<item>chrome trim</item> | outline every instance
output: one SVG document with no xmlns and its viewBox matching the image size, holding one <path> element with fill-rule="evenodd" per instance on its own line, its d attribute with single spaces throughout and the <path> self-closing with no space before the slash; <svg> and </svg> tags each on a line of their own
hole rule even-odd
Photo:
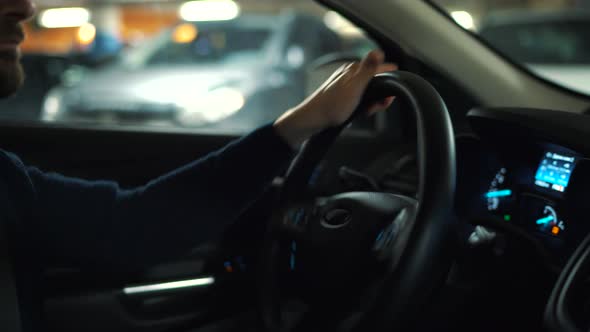
<svg viewBox="0 0 590 332">
<path fill-rule="evenodd" d="M 123 292 L 128 295 L 143 294 L 148 293 L 157 292 L 187 288 L 200 287 L 212 285 L 215 281 L 214 277 L 201 277 L 203 278 L 198 278 L 186 280 L 161 283 L 127 287 L 123 288 Z"/>
</svg>

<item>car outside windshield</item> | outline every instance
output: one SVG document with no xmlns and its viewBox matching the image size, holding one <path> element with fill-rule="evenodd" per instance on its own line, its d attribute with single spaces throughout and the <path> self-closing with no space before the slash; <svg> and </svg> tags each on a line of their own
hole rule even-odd
<svg viewBox="0 0 590 332">
<path fill-rule="evenodd" d="M 252 25 L 232 23 L 224 25 L 220 24 L 204 23 L 200 24 L 185 22 L 165 31 L 150 44 L 142 45 L 132 52 L 122 54 L 118 64 L 135 68 L 163 65 L 180 65 L 213 63 L 222 61 L 233 60 L 260 59 L 264 52 L 264 48 L 269 42 L 274 27 L 272 23 Z M 258 17 L 252 20 L 262 19 Z"/>
</svg>

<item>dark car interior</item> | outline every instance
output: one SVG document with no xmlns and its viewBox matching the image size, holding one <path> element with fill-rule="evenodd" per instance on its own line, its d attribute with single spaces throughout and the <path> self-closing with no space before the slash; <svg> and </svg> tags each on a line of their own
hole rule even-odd
<svg viewBox="0 0 590 332">
<path fill-rule="evenodd" d="M 195 247 L 192 251 L 144 271 L 86 271 L 72 266 L 56 266 L 45 271 L 44 314 L 48 331 L 139 331 L 143 332 L 186 331 L 261 331 L 265 327 L 287 326 L 294 331 L 334 331 L 391 330 L 387 324 L 399 323 L 400 330 L 430 331 L 541 331 L 549 328 L 559 331 L 587 331 L 590 327 L 589 237 L 587 191 L 590 184 L 590 147 L 584 138 L 590 135 L 590 120 L 586 115 L 550 110 L 515 108 L 488 108 L 459 83 L 405 51 L 368 27 L 367 32 L 401 70 L 422 77 L 436 89 L 449 113 L 453 131 L 457 189 L 449 195 L 439 190 L 431 205 L 454 199 L 451 216 L 432 212 L 433 218 L 446 220 L 436 225 L 446 242 L 429 248 L 430 256 L 413 253 L 419 267 L 410 269 L 414 287 L 401 277 L 392 278 L 401 295 L 385 300 L 379 291 L 374 292 L 372 309 L 357 316 L 341 317 L 340 297 L 360 298 L 352 284 L 357 275 L 343 268 L 349 261 L 332 270 L 334 257 L 318 255 L 323 273 L 312 282 L 339 287 L 304 288 L 309 293 L 331 290 L 310 308 L 296 300 L 279 304 L 273 292 L 276 279 L 297 279 L 292 264 L 295 250 L 290 243 L 280 243 L 280 254 L 269 256 L 269 229 L 292 183 L 298 183 L 299 197 L 335 197 L 343 193 L 366 192 L 396 194 L 415 201 L 429 191 L 420 185 L 423 168 L 434 179 L 451 181 L 442 158 L 424 166 L 424 142 L 429 142 L 432 155 L 447 153 L 443 140 L 425 139 L 431 131 L 410 97 L 399 97 L 387 112 L 368 119 L 359 118 L 357 124 L 316 143 L 322 150 L 309 152 L 310 166 L 299 174 L 285 171 L 286 178 L 276 179 L 272 188 L 220 237 Z M 239 136 L 178 130 L 29 123 L 4 120 L 0 125 L 1 148 L 16 153 L 26 163 L 44 170 L 87 179 L 111 179 L 130 189 L 218 149 Z M 426 284 L 425 278 L 435 280 L 427 291 L 403 292 Z M 184 281 L 183 287 L 143 288 Z M 385 320 L 391 307 L 403 319 Z M 273 279 L 264 273 L 272 261 L 274 271 Z M 275 322 L 277 308 L 281 308 L 284 322 Z M 208 223 L 195 215 L 195 222 Z M 304 292 L 294 287 L 288 293 Z M 432 187 L 444 185 L 432 180 Z M 405 83 L 403 74 L 395 79 Z"/>
<path fill-rule="evenodd" d="M 251 285 L 255 283 L 262 239 L 272 203 L 272 191 L 268 197 L 260 201 L 220 239 L 200 246 L 184 257 L 133 275 L 118 275 L 116 271 L 107 271 L 98 275 L 61 267 L 47 271 L 46 315 L 50 328 L 55 331 L 98 330 L 127 331 L 147 326 L 151 332 L 202 325 L 241 315 L 250 310 L 256 296 Z M 129 128 L 108 130 L 84 127 L 27 125 L 4 123 L 1 133 L 4 149 L 15 152 L 27 163 L 45 170 L 88 179 L 114 179 L 124 187 L 137 186 L 222 146 L 235 138 L 230 136 L 196 135 L 192 133 L 143 131 Z M 414 116 L 400 103 L 395 104 L 385 120 L 387 127 L 378 132 L 350 132 L 338 140 L 321 166 L 312 189 L 317 195 L 326 195 L 340 192 L 378 189 L 383 191 L 415 195 L 417 186 L 415 146 L 406 142 L 415 141 Z M 203 289 L 135 298 L 121 293 L 126 286 L 170 280 L 188 279 L 201 275 L 213 275 L 218 282 L 210 289 Z"/>
<path fill-rule="evenodd" d="M 114 271 L 88 275 L 82 271 L 60 267 L 47 271 L 46 315 L 49 327 L 55 331 L 127 331 L 131 330 L 164 331 L 217 324 L 220 320 L 234 329 L 246 319 L 255 324 L 251 311 L 259 267 L 262 238 L 273 200 L 272 191 L 235 224 L 222 238 L 200 246 L 185 256 L 133 275 L 121 275 Z M 196 134 L 62 127 L 28 126 L 4 124 L 0 132 L 5 149 L 16 152 L 26 162 L 46 170 L 89 179 L 114 179 L 124 187 L 136 186 L 218 148 L 231 141 L 234 137 Z M 462 224 L 457 230 L 455 244 L 458 256 L 446 285 L 432 302 L 430 319 L 425 320 L 430 327 L 445 325 L 449 329 L 471 326 L 485 319 L 489 312 L 494 312 L 496 318 L 479 329 L 492 331 L 520 326 L 530 328 L 533 323 L 540 327 L 544 303 L 556 278 L 555 269 L 548 268 L 530 243 L 511 240 L 511 233 L 498 244 L 470 248 L 465 241 L 473 225 Z M 337 141 L 322 164 L 310 189 L 317 195 L 328 195 L 343 192 L 375 190 L 413 196 L 417 193 L 416 134 L 414 116 L 402 100 L 395 103 L 386 118 L 386 127 L 380 132 L 345 134 Z M 457 134 L 457 157 L 469 160 L 458 159 L 458 206 L 475 191 L 465 185 L 487 185 L 485 180 L 494 175 L 473 173 L 481 168 L 464 166 L 468 163 L 481 162 L 490 165 L 489 172 L 497 171 L 483 158 L 491 158 L 485 154 L 479 159 L 472 156 L 482 153 L 481 144 L 493 151 L 493 146 L 476 139 L 466 130 L 465 113 L 476 102 L 450 82 L 417 60 L 405 57 L 398 60 L 402 69 L 407 68 L 431 81 L 443 97 L 452 116 Z M 188 279 L 203 275 L 215 276 L 216 284 L 210 288 L 158 293 L 134 297 L 123 292 L 124 287 L 164 281 Z M 536 151 L 520 162 L 529 167 L 527 160 L 533 163 L 542 147 L 537 147 Z M 461 316 L 445 311 L 460 306 Z M 470 212 L 458 210 L 462 215 Z"/>
</svg>

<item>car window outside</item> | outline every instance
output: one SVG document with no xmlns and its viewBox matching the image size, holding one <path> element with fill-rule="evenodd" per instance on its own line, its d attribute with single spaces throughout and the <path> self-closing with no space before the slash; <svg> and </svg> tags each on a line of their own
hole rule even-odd
<svg viewBox="0 0 590 332">
<path fill-rule="evenodd" d="M 574 91 L 590 95 L 590 22 L 590 0 L 530 0 L 526 1 L 514 0 L 491 1 L 487 0 L 433 0 L 432 2 L 446 10 L 459 25 L 474 32 L 502 54 L 523 65 L 537 75 Z"/>
<path fill-rule="evenodd" d="M 145 128 L 166 128 L 229 134 L 241 134 L 274 120 L 281 114 L 301 101 L 309 87 L 305 86 L 310 65 L 323 56 L 337 54 L 362 56 L 375 46 L 361 31 L 339 15 L 311 1 L 287 0 L 282 1 L 256 0 L 200 0 L 184 2 L 156 1 L 85 2 L 89 6 L 81 7 L 63 0 L 57 8 L 54 1 L 38 0 L 37 16 L 25 25 L 27 38 L 22 47 L 22 64 L 27 77 L 24 87 L 13 97 L 0 101 L 0 121 L 10 121 L 103 127 L 122 126 L 139 126 Z"/>
</svg>

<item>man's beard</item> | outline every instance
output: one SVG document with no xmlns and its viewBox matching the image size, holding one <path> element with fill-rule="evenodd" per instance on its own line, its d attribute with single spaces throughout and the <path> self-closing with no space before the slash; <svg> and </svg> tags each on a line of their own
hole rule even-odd
<svg viewBox="0 0 590 332">
<path fill-rule="evenodd" d="M 12 95 L 16 93 L 22 86 L 24 82 L 24 71 L 20 62 L 20 57 L 17 56 L 16 58 L 12 55 L 8 55 L 0 51 L 0 98 L 4 98 Z"/>
<path fill-rule="evenodd" d="M 0 99 L 14 94 L 24 83 L 24 71 L 20 62 L 20 51 L 17 47 L 16 49 L 0 50 Z M 15 22 L 5 21 L 0 23 L 0 37 L 21 40 L 24 38 L 23 26 Z"/>
</svg>

